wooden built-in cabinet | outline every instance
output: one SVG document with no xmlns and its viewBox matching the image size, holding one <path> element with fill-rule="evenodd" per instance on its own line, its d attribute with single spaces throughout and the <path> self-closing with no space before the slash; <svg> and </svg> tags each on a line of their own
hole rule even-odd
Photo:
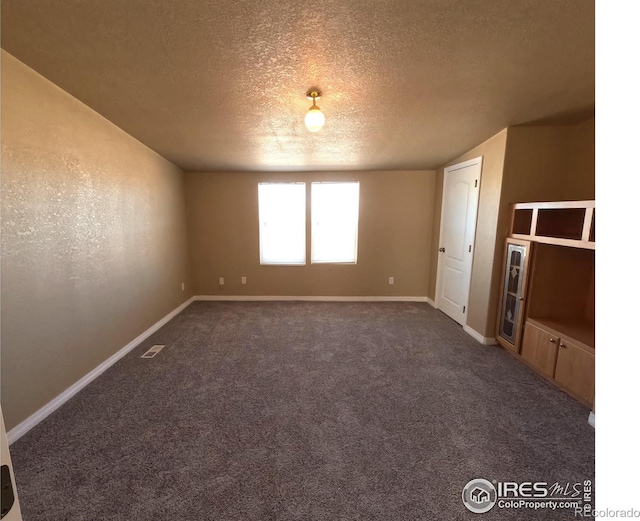
<svg viewBox="0 0 640 521">
<path fill-rule="evenodd" d="M 568 335 L 578 332 L 575 336 L 588 337 L 590 333 L 583 335 L 584 331 L 574 331 L 552 322 L 550 326 L 534 319 L 528 319 L 525 325 L 520 356 L 527 364 L 546 377 L 551 379 L 563 389 L 576 398 L 586 404 L 592 406 L 594 402 L 595 382 L 595 350 L 592 342 L 586 344 Z M 570 333 L 559 333 L 558 328 L 565 331 Z"/>
<path fill-rule="evenodd" d="M 526 323 L 521 353 L 522 358 L 545 375 L 551 378 L 554 377 L 558 352 L 559 337 L 542 328 L 536 326 L 531 323 Z"/>
<path fill-rule="evenodd" d="M 554 203 L 519 203 L 511 206 L 510 235 L 506 242 L 501 297 L 496 336 L 498 342 L 536 371 L 585 404 L 593 406 L 595 390 L 595 233 L 594 229 L 595 205 L 593 201 L 571 201 Z M 524 256 L 519 269 L 513 253 L 519 245 Z M 514 308 L 517 312 L 513 327 L 505 320 L 514 314 Z M 509 307 L 514 303 L 508 298 L 515 295 L 518 300 L 518 307 Z M 513 292 L 516 279 L 520 285 L 518 291 Z"/>
<path fill-rule="evenodd" d="M 589 405 L 593 405 L 595 393 L 595 351 L 587 348 L 577 343 L 561 338 L 559 346 L 555 374 L 554 378 L 562 387 Z"/>
</svg>

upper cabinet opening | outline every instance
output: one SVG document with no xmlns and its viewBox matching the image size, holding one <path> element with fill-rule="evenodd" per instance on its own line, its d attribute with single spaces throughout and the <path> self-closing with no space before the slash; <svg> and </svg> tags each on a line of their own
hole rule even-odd
<svg viewBox="0 0 640 521">
<path fill-rule="evenodd" d="M 553 244 L 590 249 L 595 249 L 595 201 L 560 201 L 553 202 L 518 203 L 511 205 L 509 236 L 549 244 Z"/>
</svg>

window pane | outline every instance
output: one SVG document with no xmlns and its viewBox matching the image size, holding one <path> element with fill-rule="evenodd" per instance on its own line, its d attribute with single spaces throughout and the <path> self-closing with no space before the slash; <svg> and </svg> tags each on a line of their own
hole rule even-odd
<svg viewBox="0 0 640 521">
<path fill-rule="evenodd" d="M 260 250 L 260 263 L 265 264 L 305 265 L 306 261 L 306 202 L 305 183 L 260 183 L 258 187 L 259 191 Z"/>
<path fill-rule="evenodd" d="M 312 263 L 355 263 L 357 259 L 357 248 L 359 201 L 359 182 L 350 182 L 348 183 L 312 183 L 311 203 L 312 207 L 312 238 L 311 257 Z"/>
</svg>

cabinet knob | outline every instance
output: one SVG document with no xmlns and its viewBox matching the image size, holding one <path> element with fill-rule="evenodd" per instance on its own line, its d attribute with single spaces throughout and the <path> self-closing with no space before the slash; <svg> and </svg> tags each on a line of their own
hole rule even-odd
<svg viewBox="0 0 640 521">
<path fill-rule="evenodd" d="M 567 347 L 566 344 L 565 344 L 561 342 L 560 343 L 560 347 L 565 348 Z"/>
<path fill-rule="evenodd" d="M 551 337 L 549 341 L 552 343 L 556 343 L 556 339 L 552 338 Z"/>
</svg>

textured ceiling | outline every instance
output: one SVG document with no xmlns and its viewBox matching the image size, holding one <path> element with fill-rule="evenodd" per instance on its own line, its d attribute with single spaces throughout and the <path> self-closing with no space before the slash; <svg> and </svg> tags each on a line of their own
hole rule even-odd
<svg viewBox="0 0 640 521">
<path fill-rule="evenodd" d="M 2 0 L 2 47 L 10 53 L 185 170 L 310 170 L 435 168 L 486 139 L 506 126 L 594 110 L 595 97 L 595 12 L 593 0 L 326 0 L 320 3 L 292 0 L 106 0 Z M 323 92 L 319 104 L 327 118 L 326 126 L 316 135 L 306 130 L 302 121 L 310 103 L 304 95 L 311 86 Z"/>
</svg>

